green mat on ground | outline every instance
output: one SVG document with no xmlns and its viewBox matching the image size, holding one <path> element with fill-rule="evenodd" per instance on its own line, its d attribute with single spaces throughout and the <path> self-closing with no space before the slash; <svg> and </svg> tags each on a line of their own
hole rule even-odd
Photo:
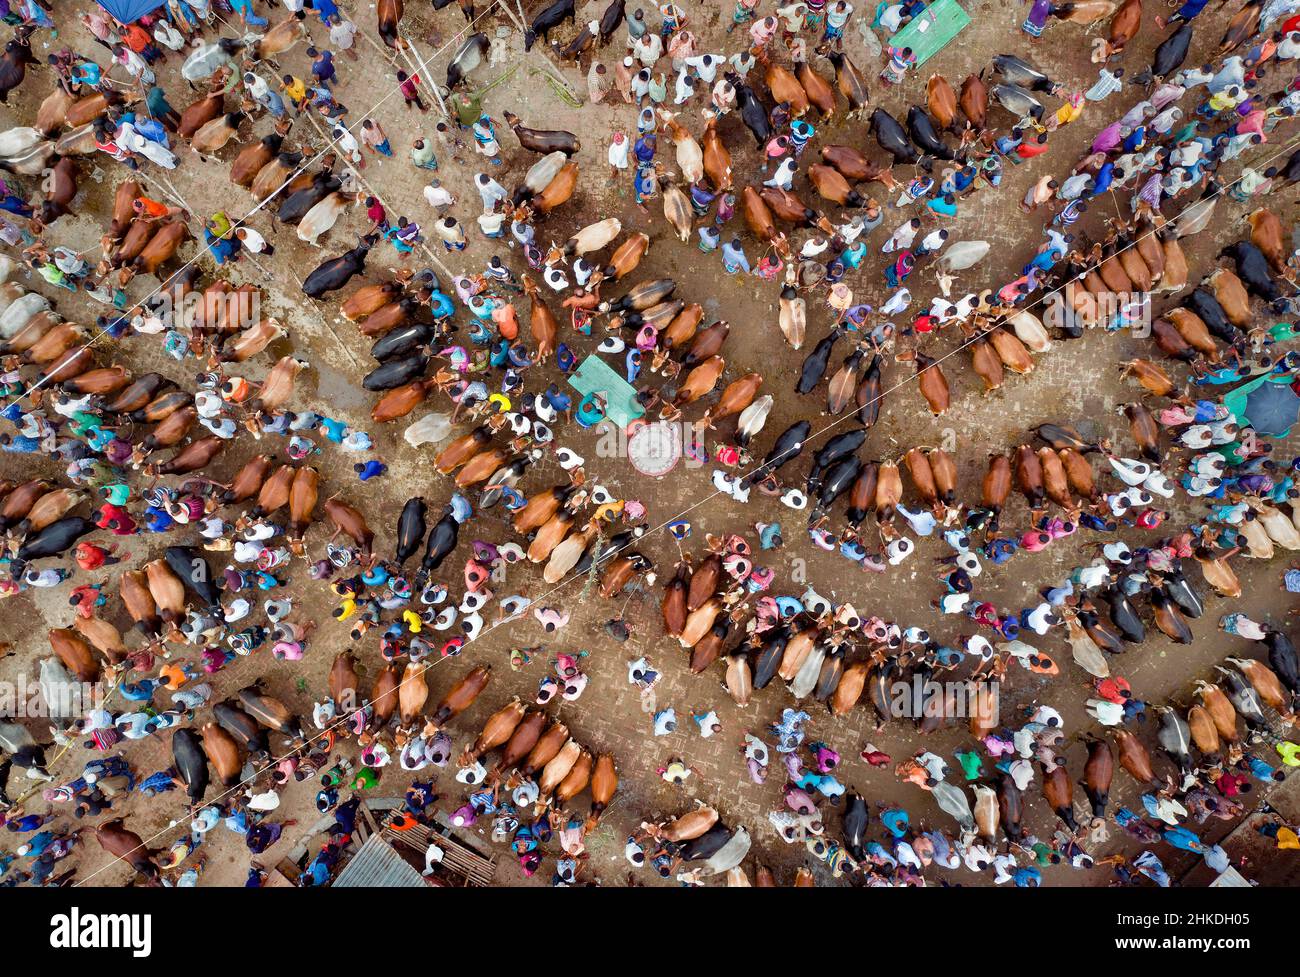
<svg viewBox="0 0 1300 977">
<path fill-rule="evenodd" d="M 937 0 L 930 4 L 925 13 L 918 16 L 894 35 L 888 43 L 897 48 L 910 47 L 917 58 L 917 67 L 921 66 L 951 41 L 962 30 L 971 23 L 971 19 L 956 0 Z"/>
<path fill-rule="evenodd" d="M 625 428 L 632 421 L 644 415 L 644 410 L 636 400 L 636 390 L 597 355 L 591 354 L 582 363 L 576 372 L 569 379 L 569 383 L 584 396 L 594 392 L 600 394 L 605 404 L 606 415 L 621 428 Z"/>
</svg>

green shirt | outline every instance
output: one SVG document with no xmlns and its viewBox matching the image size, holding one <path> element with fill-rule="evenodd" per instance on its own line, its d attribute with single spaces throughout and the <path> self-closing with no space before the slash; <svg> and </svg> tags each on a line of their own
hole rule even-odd
<svg viewBox="0 0 1300 977">
<path fill-rule="evenodd" d="M 211 230 L 216 237 L 223 238 L 227 237 L 231 233 L 232 226 L 231 222 L 227 214 L 223 211 L 219 211 L 211 217 Z"/>
<path fill-rule="evenodd" d="M 972 751 L 970 752 L 957 752 L 955 755 L 962 767 L 967 780 L 977 780 L 981 773 L 981 758 L 977 752 Z"/>
<path fill-rule="evenodd" d="M 62 270 L 52 263 L 44 263 L 36 270 L 50 285 L 61 286 L 66 282 L 66 276 Z"/>
<path fill-rule="evenodd" d="M 157 119 L 174 110 L 166 98 L 163 89 L 158 86 L 152 86 L 146 97 L 146 103 L 150 115 Z"/>
<path fill-rule="evenodd" d="M 368 789 L 375 787 L 378 782 L 378 775 L 375 770 L 369 767 L 363 767 L 358 771 L 351 784 L 353 790 Z"/>
<path fill-rule="evenodd" d="M 434 151 L 432 145 L 426 139 L 420 148 L 413 147 L 411 151 L 411 157 L 414 163 L 418 165 L 423 165 L 432 161 L 434 157 Z"/>
<path fill-rule="evenodd" d="M 1276 342 L 1283 342 L 1296 338 L 1300 336 L 1300 332 L 1294 324 L 1282 322 L 1274 325 L 1269 331 L 1270 337 Z"/>
<path fill-rule="evenodd" d="M 1245 456 L 1242 443 L 1239 440 L 1227 445 L 1213 446 L 1208 450 L 1212 453 L 1217 453 L 1224 457 L 1229 466 L 1235 466 L 1240 464 L 1245 460 Z"/>
<path fill-rule="evenodd" d="M 101 424 L 101 418 L 94 414 L 79 410 L 72 415 L 73 429 L 77 436 L 84 436 L 90 432 L 99 431 Z"/>
<path fill-rule="evenodd" d="M 111 480 L 116 477 L 116 471 L 106 463 L 101 461 L 95 461 L 83 475 L 88 485 L 95 487 L 111 484 Z"/>
</svg>

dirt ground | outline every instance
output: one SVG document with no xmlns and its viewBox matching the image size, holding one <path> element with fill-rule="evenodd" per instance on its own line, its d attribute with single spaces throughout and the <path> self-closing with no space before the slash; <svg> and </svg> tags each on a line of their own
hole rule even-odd
<svg viewBox="0 0 1300 977">
<path fill-rule="evenodd" d="M 624 879 L 623 840 L 642 819 L 685 811 L 697 797 L 754 834 L 754 855 L 787 883 L 800 864 L 833 881 L 802 848 L 782 845 L 766 816 L 781 805 L 782 776 L 775 766 L 764 786 L 750 783 L 740 752 L 745 730 L 761 731 L 794 701 L 776 682 L 740 710 L 719 686 L 721 670 L 693 676 L 677 643 L 661 632 L 659 592 L 606 602 L 573 578 L 554 594 L 528 566 L 512 567 L 494 591 L 539 596 L 573 614 L 567 627 L 549 639 L 532 618 L 493 630 L 427 675 L 434 702 L 475 664 L 491 664 L 493 682 L 452 728 L 458 749 L 511 694 L 530 702 L 555 653 L 584 651 L 590 685 L 580 700 L 548 708 L 587 749 L 614 754 L 621 778 L 617 801 L 587 842 L 591 857 L 582 877 L 616 885 Z M 604 155 L 613 130 L 635 131 L 634 109 L 620 103 L 586 104 L 585 72 L 537 48 L 525 56 L 518 33 L 510 29 L 505 62 L 479 67 L 472 80 L 479 88 L 508 73 L 483 96 L 484 109 L 498 120 L 509 109 L 533 126 L 571 129 L 583 139 L 579 190 L 539 231 L 539 238 L 562 242 L 577 228 L 611 215 L 654 242 L 633 280 L 672 276 L 679 296 L 732 323 L 724 381 L 758 370 L 777 400 L 756 454 L 798 417 L 825 428 L 824 387 L 803 398 L 792 391 L 804 354 L 789 351 L 777 327 L 777 287 L 726 276 L 718 259 L 675 241 L 655 200 L 647 218 L 632 205 L 630 178 L 611 183 Z M 434 448 L 411 449 L 397 425 L 374 431 L 360 378 L 370 369 L 369 342 L 338 314 L 338 300 L 313 304 L 298 289 L 309 268 L 352 245 L 366 221 L 357 207 L 314 249 L 260 214 L 251 222 L 276 245 L 276 256 L 220 270 L 231 282 L 256 282 L 289 334 L 242 370 L 254 380 L 287 351 L 309 361 L 293 403 L 371 430 L 388 475 L 360 484 L 349 470 L 355 457 L 328 445 L 313 461 L 324 477 L 321 498 L 337 493 L 366 512 L 380 553 L 391 553 L 396 515 L 407 498 L 422 494 L 435 509 L 452 488 L 431 466 Z M 1058 420 L 1129 446 L 1126 420 L 1115 411 L 1140 392 L 1119 378 L 1118 363 L 1152 352 L 1149 340 L 1096 332 L 1038 357 L 1033 373 L 986 397 L 963 352 L 942 364 L 953 389 L 952 408 L 933 419 L 903 364 L 888 364 L 885 405 L 862 456 L 894 459 L 914 445 L 953 445 L 970 498 L 976 498 L 987 452 L 1015 446 L 1036 424 Z M 588 473 L 617 496 L 644 502 L 652 528 L 688 509 L 694 532 L 683 548 L 698 554 L 706 533 L 749 532 L 756 521 L 783 522 L 787 545 L 758 559 L 777 571 L 772 593 L 817 592 L 953 643 L 968 622 L 939 616 L 929 604 L 940 592 L 931 561 L 947 551 L 938 538 L 921 541 L 916 557 L 883 575 L 848 572 L 846 560 L 810 545 L 799 514 L 756 492 L 746 507 L 714 494 L 706 468 L 680 468 L 656 483 L 637 474 L 624 459 L 596 458 L 596 434 L 567 424 L 557 440 L 588 458 Z M 957 277 L 954 296 L 1015 278 L 1042 238 L 1043 214 L 1022 215 L 1017 203 L 1041 173 L 1066 174 L 1094 133 L 1142 97 L 1128 88 L 1055 135 L 1047 157 L 1007 171 L 1001 191 L 986 189 L 963 201 L 951 238 L 991 241 L 991 257 Z M 1019 31 L 1024 5 L 966 3 L 974 23 L 899 89 L 872 83 L 872 98 L 902 120 L 933 70 L 957 83 L 1004 51 L 1033 60 L 1070 89 L 1089 87 L 1096 77 L 1083 27 L 1057 23 L 1037 45 Z M 910 810 L 913 825 L 953 826 L 926 793 L 856 758 L 868 739 L 900 761 L 923 747 L 948 757 L 971 744 L 963 725 L 947 727 L 921 741 L 911 726 L 895 722 L 877 735 L 867 708 L 838 721 L 813 705 L 808 740 L 824 739 L 846 758 L 836 775 L 866 797 L 874 813 L 894 803 Z M 299 617 L 321 621 L 302 662 L 275 662 L 266 648 L 210 677 L 216 702 L 257 678 L 305 717 L 326 693 L 329 664 L 350 642 L 347 627 L 330 620 L 331 595 L 296 561 L 289 570 Z M 1226 655 L 1251 651 L 1215 626 L 1228 603 L 1210 595 L 1192 646 L 1177 647 L 1156 634 L 1114 664 L 1143 700 L 1188 702 L 1192 683 Z M 373 111 L 392 139 L 396 159 L 369 158 L 361 175 L 391 214 L 433 220 L 420 191 L 429 177 L 406 156 L 413 137 L 430 134 L 438 114 L 408 111 L 394 92 Z M 1097 535 L 1084 533 L 986 572 L 978 596 L 1014 610 L 1036 601 L 1036 591 L 1092 557 Z M 143 179 L 158 195 L 176 197 L 196 215 L 245 213 L 252 199 L 226 180 L 234 145 L 206 163 L 187 151 L 174 173 L 146 167 Z M 16 642 L 16 653 L 0 662 L 0 681 L 35 675 L 36 660 L 48 654 L 45 629 L 70 623 L 65 591 L 29 591 L 3 606 L 0 639 Z M 338 56 L 338 96 L 356 121 L 391 88 L 394 66 L 375 42 L 373 5 L 343 3 L 361 30 L 358 64 Z M 1064 713 L 1070 735 L 1088 731 L 1086 675 L 1069 662 L 1053 680 L 1014 667 L 1003 690 L 1003 717 L 1045 701 Z M 453 212 L 469 230 L 468 251 L 437 255 L 439 276 L 477 272 L 506 242 L 485 241 L 473 225 L 479 202 L 470 182 L 480 160 L 468 149 L 442 161 L 438 176 L 460 199 Z M 74 213 L 53 226 L 52 240 L 88 249 L 101 235 L 122 170 L 100 157 L 90 160 Z M 465 22 L 458 10 L 410 4 L 402 29 L 438 78 Z M 167 847 L 183 829 L 180 793 L 149 801 L 134 796 L 114 809 L 153 847 Z M 1281 622 L 1290 608 L 1278 588 L 1282 557 L 1270 564 L 1237 563 L 1246 595 L 1232 607 L 1255 618 Z M 655 739 L 625 664 L 642 653 L 663 673 L 656 704 L 676 708 L 679 730 Z M 249 857 L 239 838 L 218 829 L 205 840 L 203 885 L 241 885 Z M 194 364 L 164 358 L 149 338 L 134 338 L 103 351 L 101 359 L 190 382 Z M 1240 235 L 1242 206 L 1224 199 L 1214 225 L 1191 241 L 1192 281 L 1211 268 L 1217 250 Z M 879 306 L 886 299 L 877 244 L 908 215 L 892 208 L 872 239 L 873 255 L 849 280 L 860 300 Z M 454 595 L 471 539 L 513 539 L 500 507 L 477 514 L 443 571 Z M 686 4 L 702 49 L 731 53 L 730 6 Z M 261 861 L 273 864 L 316 818 L 311 784 L 287 789 L 278 816 L 299 821 Z M 75 856 L 80 878 L 93 885 L 126 885 L 132 874 L 91 842 Z M 0 129 L 29 120 L 53 81 L 39 68 L 0 112 Z M 720 126 L 744 186 L 758 171 L 752 139 L 733 113 Z M 814 144 L 848 143 L 881 155 L 862 122 L 841 117 L 819 127 Z M 169 735 L 127 744 L 127 756 L 143 776 L 170 765 Z M 491 175 L 512 187 L 535 159 L 499 124 L 505 166 Z M 1202 15 L 1188 64 L 1211 60 L 1227 10 Z M 1151 24 L 1154 2 L 1122 62 L 1132 76 L 1164 35 Z M 638 544 L 665 580 L 679 556 L 670 535 L 657 531 Z M 880 70 L 857 28 L 869 5 L 862 3 L 846 34 L 846 49 L 870 79 Z M 267 445 L 243 436 L 213 467 L 222 478 Z M 1026 826 L 1043 838 L 1056 827 L 1036 784 L 1030 791 Z M 354 647 L 367 687 L 381 665 L 374 631 Z M 1106 884 L 1108 873 L 1052 868 L 1046 884 Z M 671 787 L 655 768 L 676 755 L 696 770 L 684 788 Z M 3 455 L 0 478 L 54 470 L 46 461 Z M 699 739 L 688 716 L 716 708 L 725 729 L 712 740 Z M 550 456 L 520 486 L 530 492 L 565 480 Z M 131 559 L 140 564 L 177 538 L 127 539 Z M 364 277 L 381 281 L 397 257 L 386 244 L 373 251 Z M 189 98 L 172 59 L 159 76 L 178 109 Z M 1137 786 L 1120 771 L 1111 802 L 1140 810 Z M 376 795 L 400 795 L 409 779 L 395 764 L 385 769 Z M 439 779 L 444 812 L 460 806 L 464 790 L 445 769 Z M 830 327 L 825 308 L 810 300 L 808 350 Z M 918 308 L 938 290 L 928 268 L 908 281 Z M 56 777 L 73 778 L 92 754 L 77 748 L 58 760 Z M 97 311 L 79 295 L 57 300 L 69 319 L 91 320 Z M 634 632 L 621 646 L 600 627 L 622 610 Z M 544 78 L 557 70 L 584 99 L 576 110 Z M 302 45 L 280 59 L 284 70 L 307 76 L 310 62 Z M 511 672 L 508 650 L 541 645 L 530 666 Z M 1295 220 L 1294 195 L 1287 192 L 1268 201 L 1285 223 Z M 960 342 L 947 330 L 923 346 L 937 358 Z M 1116 830 L 1094 853 L 1138 849 Z M 525 881 L 503 847 L 498 881 Z M 1027 513 L 1017 496 L 1003 522 L 1025 529 Z M 319 558 L 328 532 L 318 525 L 308 536 L 310 558 Z M 580 2 L 578 24 L 600 16 L 605 0 Z M 1256 152 L 1264 159 L 1296 136 L 1293 126 Z M 57 41 L 95 50 L 79 29 L 67 27 Z M 319 134 L 304 120 L 290 138 L 321 146 Z M 241 145 L 271 130 L 265 117 L 241 133 Z M 511 22 L 493 12 L 476 25 L 490 34 Z M 561 338 L 583 354 L 593 342 L 566 329 Z M 1085 749 L 1077 741 L 1069 749 L 1071 771 L 1080 772 Z M 948 881 L 986 885 L 990 878 L 960 871 Z M 1054 633 L 1044 648 L 1068 660 L 1065 641 Z M 838 834 L 839 814 L 823 803 L 829 836 Z M 786 473 L 787 483 L 802 482 L 806 461 Z M 109 615 L 125 628 L 125 610 L 114 599 Z M 1162 847 L 1171 873 L 1187 864 Z M 611 69 L 618 54 L 612 45 L 598 54 Z M 309 29 L 323 47 L 326 33 L 313 17 Z M 566 23 L 554 36 L 563 45 L 576 31 Z M 661 138 L 660 158 L 672 165 L 671 143 Z M 712 434 L 719 444 L 733 431 L 726 421 Z M 1099 207 L 1083 225 L 1099 234 Z M 525 266 L 516 250 L 506 259 L 518 272 Z M 795 190 L 813 199 L 802 173 Z M 474 831 L 488 846 L 486 819 Z M 137 281 L 135 299 L 153 283 Z M 1210 839 L 1232 828 L 1208 827 Z M 1140 735 L 1155 750 L 1154 730 Z"/>
</svg>

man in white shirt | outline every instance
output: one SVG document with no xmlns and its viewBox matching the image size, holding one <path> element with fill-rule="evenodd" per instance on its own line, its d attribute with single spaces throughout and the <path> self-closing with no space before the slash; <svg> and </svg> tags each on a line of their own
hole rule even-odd
<svg viewBox="0 0 1300 977">
<path fill-rule="evenodd" d="M 253 72 L 249 71 L 244 73 L 243 80 L 244 84 L 250 95 L 255 101 L 262 102 L 267 96 L 269 92 L 269 86 L 265 79 Z"/>
<path fill-rule="evenodd" d="M 898 227 L 882 247 L 882 253 L 890 253 L 909 249 L 921 225 L 920 220 L 915 218 Z"/>
<path fill-rule="evenodd" d="M 949 234 L 947 230 L 943 229 L 936 229 L 926 236 L 922 241 L 920 247 L 917 252 L 918 255 L 932 254 L 936 253 L 943 248 L 948 238 Z"/>
<path fill-rule="evenodd" d="M 153 85 L 156 79 L 154 74 L 145 61 L 141 56 L 123 44 L 119 44 L 113 48 L 116 63 L 124 67 L 133 79 L 139 79 L 144 85 Z"/>
<path fill-rule="evenodd" d="M 687 67 L 683 66 L 676 76 L 674 104 L 680 105 L 686 102 L 694 95 L 695 83 Z"/>
<path fill-rule="evenodd" d="M 1092 178 L 1088 173 L 1078 173 L 1070 176 L 1063 182 L 1057 192 L 1058 199 L 1065 200 L 1075 200 L 1083 194 Z"/>
<path fill-rule="evenodd" d="M 692 69 L 701 80 L 710 85 L 715 81 L 718 68 L 723 62 L 721 56 L 710 54 L 704 54 L 696 57 L 687 58 L 685 63 Z"/>
<path fill-rule="evenodd" d="M 339 18 L 330 28 L 330 41 L 334 49 L 342 51 L 352 60 L 359 60 L 354 47 L 354 41 L 357 31 L 357 26 L 345 18 Z"/>
<path fill-rule="evenodd" d="M 434 866 L 442 863 L 444 856 L 444 851 L 435 842 L 431 842 L 426 850 L 425 867 L 421 875 L 428 876 L 434 874 Z"/>
<path fill-rule="evenodd" d="M 662 55 L 663 44 L 659 34 L 648 32 L 634 44 L 634 55 L 645 68 L 652 68 Z"/>
<path fill-rule="evenodd" d="M 242 226 L 235 230 L 236 236 L 244 247 L 251 253 L 264 255 L 270 258 L 274 253 L 274 246 L 270 245 L 261 233 L 250 227 Z"/>
<path fill-rule="evenodd" d="M 782 160 L 772 178 L 764 182 L 764 186 L 783 189 L 789 192 L 792 188 L 793 178 L 797 169 L 797 161 L 791 156 Z"/>
<path fill-rule="evenodd" d="M 356 139 L 349 130 L 340 125 L 336 125 L 332 133 L 338 149 L 348 159 L 364 167 L 364 161 L 359 150 L 359 145 Z"/>
<path fill-rule="evenodd" d="M 504 223 L 507 217 L 505 213 L 497 211 L 486 211 L 476 218 L 482 232 L 487 238 L 501 238 Z"/>
<path fill-rule="evenodd" d="M 440 213 L 455 203 L 455 197 L 441 185 L 440 181 L 434 179 L 423 191 L 424 197 L 431 207 Z"/>
<path fill-rule="evenodd" d="M 727 114 L 734 107 L 736 95 L 734 87 L 725 78 L 717 81 L 713 87 L 711 100 L 715 113 L 719 115 Z"/>
<path fill-rule="evenodd" d="M 620 172 L 628 169 L 630 145 L 625 134 L 621 131 L 614 133 L 608 152 L 608 159 L 611 169 L 611 179 L 617 179 Z"/>
<path fill-rule="evenodd" d="M 475 183 L 482 200 L 484 213 L 490 213 L 498 202 L 506 199 L 510 195 L 504 187 L 485 173 L 478 173 L 475 178 Z"/>
</svg>

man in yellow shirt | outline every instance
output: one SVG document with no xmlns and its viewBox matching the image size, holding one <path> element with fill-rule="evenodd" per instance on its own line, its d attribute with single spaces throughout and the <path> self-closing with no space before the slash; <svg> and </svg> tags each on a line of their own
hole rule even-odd
<svg viewBox="0 0 1300 977">
<path fill-rule="evenodd" d="M 306 99 L 306 86 L 304 81 L 290 74 L 285 74 L 282 81 L 282 88 L 286 96 L 292 103 L 296 111 L 301 112 Z"/>
<path fill-rule="evenodd" d="M 1240 86 L 1232 85 L 1220 91 L 1213 93 L 1205 104 L 1198 108 L 1197 114 L 1204 117 L 1214 118 L 1220 113 L 1234 108 L 1246 99 L 1246 93 Z"/>
<path fill-rule="evenodd" d="M 216 237 L 223 239 L 228 239 L 231 234 L 233 226 L 231 220 L 224 210 L 214 213 L 206 225 Z"/>
</svg>

